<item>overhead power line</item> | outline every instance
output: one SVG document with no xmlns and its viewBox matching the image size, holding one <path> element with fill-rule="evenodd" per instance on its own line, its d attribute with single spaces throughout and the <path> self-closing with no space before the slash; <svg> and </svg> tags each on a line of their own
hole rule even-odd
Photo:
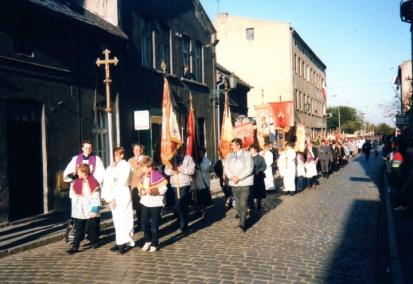
<svg viewBox="0 0 413 284">
<path fill-rule="evenodd" d="M 379 82 L 375 83 L 364 84 L 354 85 L 349 85 L 337 86 L 333 86 L 329 87 L 330 91 L 332 88 L 333 90 L 342 89 L 356 88 L 365 87 L 370 87 L 384 85 L 389 85 L 389 86 L 393 85 L 392 83 L 388 82 Z"/>
</svg>

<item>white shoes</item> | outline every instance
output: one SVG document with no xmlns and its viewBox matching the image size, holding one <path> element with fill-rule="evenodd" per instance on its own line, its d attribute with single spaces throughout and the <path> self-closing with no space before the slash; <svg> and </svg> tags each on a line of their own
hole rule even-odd
<svg viewBox="0 0 413 284">
<path fill-rule="evenodd" d="M 153 253 L 157 251 L 157 247 L 151 246 L 150 247 L 149 252 Z"/>
<path fill-rule="evenodd" d="M 147 242 L 147 244 L 146 242 L 142 248 L 143 251 L 148 251 L 151 247 L 152 249 L 151 244 L 151 242 Z"/>
</svg>

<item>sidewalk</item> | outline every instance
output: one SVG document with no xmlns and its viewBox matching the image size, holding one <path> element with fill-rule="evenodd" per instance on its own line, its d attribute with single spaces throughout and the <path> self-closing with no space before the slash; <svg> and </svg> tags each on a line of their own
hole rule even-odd
<svg viewBox="0 0 413 284">
<path fill-rule="evenodd" d="M 31 217 L 6 224 L 0 225 L 0 258 L 23 251 L 46 245 L 54 242 L 63 241 L 68 221 L 70 218 L 70 210 L 66 211 L 54 212 Z M 106 205 L 101 214 L 101 230 L 106 230 L 113 227 L 112 216 L 109 208 Z M 219 195 L 221 192 L 218 179 L 211 179 L 211 192 L 213 196 Z"/>
<path fill-rule="evenodd" d="M 388 225 L 389 232 L 390 261 L 392 265 L 393 283 L 413 283 L 413 239 L 413 219 L 405 217 L 406 211 L 396 211 L 392 209 L 396 206 L 392 202 L 391 194 L 392 190 L 388 183 L 387 177 L 385 174 L 386 190 L 385 194 Z"/>
</svg>

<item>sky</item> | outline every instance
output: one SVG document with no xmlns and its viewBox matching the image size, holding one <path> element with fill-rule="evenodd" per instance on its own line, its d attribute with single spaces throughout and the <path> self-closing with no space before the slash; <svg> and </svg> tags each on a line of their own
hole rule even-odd
<svg viewBox="0 0 413 284">
<path fill-rule="evenodd" d="M 394 125 L 393 119 L 386 118 L 384 105 L 389 105 L 395 95 L 395 90 L 392 82 L 397 72 L 398 66 L 401 62 L 411 59 L 411 42 L 410 25 L 401 21 L 400 16 L 400 0 L 218 0 L 199 0 L 213 22 L 217 13 L 227 12 L 231 15 L 261 19 L 289 22 L 304 40 L 326 65 L 326 77 L 328 92 L 327 102 L 329 106 L 344 105 L 354 107 L 364 113 L 367 121 L 377 124 L 383 122 Z"/>
</svg>

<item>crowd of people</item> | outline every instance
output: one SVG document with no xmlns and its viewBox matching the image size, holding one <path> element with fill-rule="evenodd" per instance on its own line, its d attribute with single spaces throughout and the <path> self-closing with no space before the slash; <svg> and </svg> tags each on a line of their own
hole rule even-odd
<svg viewBox="0 0 413 284">
<path fill-rule="evenodd" d="M 390 192 L 392 198 L 393 210 L 403 212 L 403 216 L 408 219 L 413 219 L 413 141 L 404 133 L 398 137 L 392 136 L 384 137 L 383 141 L 384 145 L 382 150 L 383 158 L 386 163 L 386 170 L 391 191 Z"/>
<path fill-rule="evenodd" d="M 177 219 L 182 234 L 188 234 L 188 207 L 194 196 L 201 215 L 205 218 L 207 206 L 211 205 L 210 182 L 210 171 L 211 162 L 207 157 L 205 148 L 199 149 L 196 162 L 191 156 L 186 155 L 184 147 L 179 148 L 169 167 L 165 167 L 163 171 L 159 171 L 150 157 L 144 155 L 144 146 L 140 144 L 133 145 L 133 156 L 126 162 L 124 148 L 116 147 L 113 151 L 114 162 L 105 169 L 101 159 L 93 153 L 93 146 L 91 141 L 83 141 L 82 146 L 82 153 L 73 157 L 63 173 L 65 181 L 70 182 L 71 215 L 74 223 L 74 236 L 72 247 L 67 251 L 70 255 L 79 252 L 80 243 L 85 239 L 86 233 L 93 248 L 99 247 L 100 213 L 102 206 L 102 200 L 109 204 L 111 210 L 115 232 L 115 245 L 110 249 L 124 255 L 130 248 L 135 247 L 134 234 L 134 212 L 135 210 L 139 225 L 144 230 L 144 244 L 141 250 L 155 252 L 159 249 L 159 229 L 161 222 L 161 212 L 165 205 L 171 208 Z"/>
<path fill-rule="evenodd" d="M 70 255 L 79 252 L 79 246 L 87 234 L 93 248 L 99 247 L 100 217 L 102 202 L 106 202 L 111 209 L 115 233 L 115 245 L 110 249 L 123 254 L 135 246 L 134 235 L 134 210 L 139 226 L 144 231 L 144 244 L 141 250 L 155 252 L 159 249 L 159 228 L 161 223 L 163 208 L 168 207 L 175 214 L 177 229 L 184 235 L 189 233 L 188 214 L 190 204 L 195 205 L 202 218 L 206 217 L 207 209 L 212 203 L 210 188 L 211 164 L 204 148 L 199 149 L 195 159 L 187 154 L 184 146 L 180 147 L 169 165 L 157 169 L 151 158 L 144 155 L 144 146 L 140 144 L 133 145 L 133 155 L 129 160 L 125 160 L 125 149 L 117 146 L 113 151 L 114 162 L 105 169 L 101 159 L 93 153 L 92 141 L 84 141 L 81 148 L 82 152 L 71 159 L 64 172 L 64 180 L 70 183 L 71 214 L 74 224 L 74 238 L 71 248 L 67 251 Z M 294 145 L 289 143 L 280 151 L 270 143 L 266 143 L 262 150 L 256 143 L 244 150 L 241 139 L 236 138 L 231 141 L 231 153 L 224 159 L 220 160 L 213 166 L 225 196 L 225 204 L 228 209 L 232 207 L 236 208 L 240 231 L 246 231 L 248 227 L 247 221 L 248 217 L 262 210 L 262 199 L 266 198 L 268 192 L 277 189 L 291 196 L 308 188 L 316 189 L 319 177 L 327 178 L 346 164 L 350 157 L 364 150 L 357 147 L 358 141 L 348 141 L 320 140 L 315 142 L 307 141 L 304 151 L 296 151 Z M 274 181 L 281 177 L 281 186 Z"/>
</svg>

